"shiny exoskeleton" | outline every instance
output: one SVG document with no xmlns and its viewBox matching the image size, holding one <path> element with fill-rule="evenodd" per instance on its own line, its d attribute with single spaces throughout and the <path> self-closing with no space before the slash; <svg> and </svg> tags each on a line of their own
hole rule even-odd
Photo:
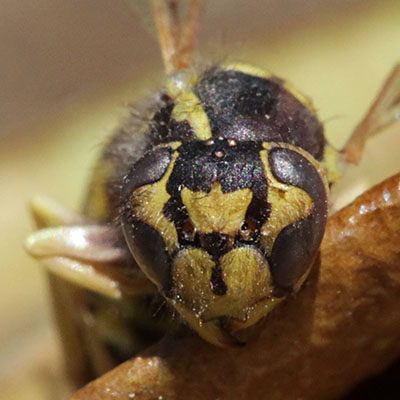
<svg viewBox="0 0 400 400">
<path fill-rule="evenodd" d="M 156 286 L 158 291 L 201 336 L 212 343 L 224 346 L 238 343 L 234 333 L 256 323 L 287 295 L 298 289 L 306 277 L 315 258 L 324 233 L 328 204 L 328 180 L 332 181 L 335 169 L 329 165 L 333 151 L 324 138 L 323 128 L 309 102 L 281 80 L 255 68 L 240 64 L 228 64 L 210 68 L 199 74 L 183 70 L 174 75 L 146 109 L 146 120 L 137 121 L 132 117 L 108 144 L 96 170 L 86 208 L 89 217 L 114 224 L 120 229 L 132 256 L 127 262 L 128 268 L 139 268 Z"/>
</svg>

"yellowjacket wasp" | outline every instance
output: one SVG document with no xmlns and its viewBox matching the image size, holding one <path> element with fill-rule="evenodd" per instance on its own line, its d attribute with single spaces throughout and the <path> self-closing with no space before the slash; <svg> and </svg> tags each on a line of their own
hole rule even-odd
<svg viewBox="0 0 400 400">
<path fill-rule="evenodd" d="M 322 127 L 310 102 L 281 79 L 249 65 L 229 62 L 197 72 L 190 66 L 202 2 L 193 0 L 188 7 L 186 20 L 181 26 L 176 2 L 154 1 L 154 11 L 168 78 L 165 87 L 150 100 L 142 112 L 142 120 L 130 118 L 109 141 L 95 169 L 83 213 L 77 214 L 48 201 L 34 199 L 32 206 L 39 230 L 27 239 L 27 248 L 31 254 L 46 264 L 58 307 L 82 308 L 82 315 L 59 314 L 63 331 L 72 374 L 82 381 L 99 374 L 161 337 L 170 324 L 170 310 L 154 320 L 153 313 L 165 300 L 203 339 L 220 346 L 241 345 L 241 331 L 255 324 L 286 297 L 301 287 L 317 254 L 327 218 L 329 185 L 338 179 L 337 162 L 338 154 L 325 140 Z M 400 71 L 396 68 L 371 110 L 340 154 L 347 162 L 357 162 L 360 158 L 365 141 L 393 118 L 391 110 L 397 99 Z M 85 354 L 74 360 L 74 347 L 78 341 L 85 343 Z"/>
</svg>

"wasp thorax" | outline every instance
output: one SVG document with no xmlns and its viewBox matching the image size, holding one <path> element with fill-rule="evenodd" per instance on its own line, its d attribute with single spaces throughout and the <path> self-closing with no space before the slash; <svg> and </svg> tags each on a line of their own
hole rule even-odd
<svg viewBox="0 0 400 400">
<path fill-rule="evenodd" d="M 287 112 L 304 123 L 297 122 L 289 132 L 296 137 L 295 128 L 304 129 L 307 117 L 315 130 L 320 126 L 313 119 L 312 113 L 277 82 L 232 71 L 213 73 L 208 72 L 191 87 L 165 98 L 165 108 L 156 113 L 153 131 L 159 122 L 163 122 L 163 142 L 150 149 L 133 167 L 126 179 L 123 195 L 124 211 L 122 216 L 123 228 L 127 242 L 138 265 L 193 328 L 209 341 L 221 345 L 231 343 L 233 332 L 251 325 L 267 314 L 283 295 L 297 289 L 307 274 L 318 250 L 324 230 L 327 212 L 327 188 L 316 158 L 289 140 L 277 144 L 274 136 L 267 141 L 272 115 Z M 232 115 L 224 126 L 213 119 L 220 113 L 221 118 Z M 319 138 L 307 143 L 321 153 Z M 251 97 L 252 107 L 245 107 L 243 99 L 250 101 L 250 94 L 255 91 L 262 94 Z M 265 134 L 252 137 L 249 127 L 257 128 Z M 279 94 L 281 101 L 275 104 L 272 97 Z M 260 118 L 264 110 L 270 118 Z M 221 91 L 231 100 L 226 102 Z M 210 97 L 218 87 L 220 91 Z M 278 126 L 282 132 L 287 128 Z M 229 124 L 231 133 L 226 130 Z"/>
</svg>

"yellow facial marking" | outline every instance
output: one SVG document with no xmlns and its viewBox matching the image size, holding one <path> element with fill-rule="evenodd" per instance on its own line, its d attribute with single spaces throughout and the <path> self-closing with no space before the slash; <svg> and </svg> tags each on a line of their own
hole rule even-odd
<svg viewBox="0 0 400 400">
<path fill-rule="evenodd" d="M 174 260 L 173 269 L 173 275 L 174 289 L 179 302 L 184 304 L 189 310 L 193 310 L 199 316 L 203 314 L 215 296 L 211 287 L 211 278 L 212 270 L 215 264 L 211 256 L 205 250 L 194 248 L 191 248 L 180 251 Z"/>
<path fill-rule="evenodd" d="M 247 311 L 247 315 L 245 320 L 241 320 L 232 318 L 229 322 L 228 329 L 233 332 L 239 331 L 252 326 L 258 322 L 275 308 L 280 302 L 284 300 L 286 296 L 280 297 L 279 298 L 275 297 L 272 294 L 261 299 L 251 307 L 249 307 Z"/>
<path fill-rule="evenodd" d="M 271 295 L 272 288 L 271 277 L 268 263 L 264 256 L 252 247 L 240 247 L 230 251 L 220 258 L 220 263 L 223 279 L 228 289 L 226 295 L 219 298 L 214 308 L 214 313 L 222 315 L 228 315 L 243 322 L 247 321 L 250 310 L 257 302 Z"/>
<path fill-rule="evenodd" d="M 233 235 L 239 230 L 244 219 L 248 207 L 252 199 L 253 195 L 250 189 L 243 189 L 227 193 L 223 193 L 220 183 L 214 183 L 211 189 L 210 193 L 202 192 L 194 192 L 184 187 L 181 193 L 182 202 L 186 206 L 190 219 L 200 234 L 205 234 L 215 232 L 231 235 Z"/>
<path fill-rule="evenodd" d="M 245 63 L 237 62 L 230 62 L 232 63 L 227 63 L 222 65 L 222 69 L 227 71 L 229 70 L 241 72 L 249 75 L 258 77 L 263 78 L 271 78 L 272 74 L 268 71 L 261 69 Z"/>
<path fill-rule="evenodd" d="M 174 142 L 170 142 L 163 144 L 159 145 L 159 147 L 165 147 L 170 148 L 174 150 L 175 150 L 182 145 L 182 142 L 178 141 L 172 141 Z"/>
<path fill-rule="evenodd" d="M 212 137 L 211 129 L 208 118 L 203 108 L 200 103 L 200 101 L 193 91 L 189 90 L 185 90 L 179 94 L 174 98 L 175 104 L 172 113 L 172 118 L 179 122 L 186 120 L 193 129 L 196 136 L 199 140 L 206 140 Z"/>
<path fill-rule="evenodd" d="M 275 240 L 278 235 L 283 228 L 306 217 L 311 213 L 312 207 L 312 202 L 310 197 L 301 189 L 294 187 L 289 188 L 287 191 L 282 192 L 280 189 L 269 187 L 268 200 L 272 206 L 271 214 L 267 222 L 262 225 L 261 232 L 261 243 L 269 255 L 270 254 Z"/>
<path fill-rule="evenodd" d="M 268 220 L 263 225 L 261 229 L 261 243 L 265 250 L 270 254 L 276 238 L 282 229 L 296 221 L 300 220 L 308 216 L 312 212 L 313 204 L 311 197 L 302 189 L 291 185 L 284 184 L 276 180 L 270 169 L 268 158 L 268 153 L 265 151 L 261 151 L 260 156 L 264 166 L 264 170 L 268 183 L 268 201 L 271 205 L 271 212 Z"/>
<path fill-rule="evenodd" d="M 220 258 L 220 266 L 223 279 L 227 287 L 227 293 L 221 296 L 214 294 L 212 290 L 211 280 L 212 270 L 216 265 L 208 253 L 200 249 L 187 249 L 179 252 L 174 261 L 173 274 L 174 288 L 180 311 L 185 318 L 189 314 L 194 314 L 203 324 L 216 318 L 226 316 L 245 323 L 257 303 L 271 297 L 272 287 L 270 272 L 268 263 L 258 250 L 251 247 L 240 247 L 230 251 Z"/>
<path fill-rule="evenodd" d="M 309 154 L 308 152 L 297 146 L 286 143 L 279 143 L 263 142 L 262 146 L 264 150 L 269 150 L 275 147 L 283 148 L 291 150 L 296 152 L 303 156 L 307 161 L 311 163 L 318 172 L 324 184 L 327 193 L 329 193 L 329 185 L 327 177 L 327 172 L 324 167 L 323 163 L 318 161 Z M 287 185 L 280 183 L 276 181 L 278 185 L 280 185 L 285 188 Z M 265 160 L 267 158 L 264 156 Z"/>
<path fill-rule="evenodd" d="M 174 152 L 171 162 L 164 176 L 160 181 L 140 187 L 133 192 L 132 197 L 132 208 L 133 216 L 148 224 L 157 230 L 166 244 L 168 252 L 172 253 L 178 244 L 178 239 L 174 223 L 168 220 L 163 213 L 163 208 L 169 199 L 170 197 L 166 189 L 166 185 L 174 166 L 174 162 L 178 156 L 178 152 Z"/>
</svg>

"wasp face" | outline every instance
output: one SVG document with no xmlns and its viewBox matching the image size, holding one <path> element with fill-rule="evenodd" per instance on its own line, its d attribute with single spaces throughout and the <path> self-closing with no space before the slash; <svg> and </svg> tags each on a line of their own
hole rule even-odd
<svg viewBox="0 0 400 400">
<path fill-rule="evenodd" d="M 326 196 L 324 184 L 309 157 L 299 151 L 266 143 L 238 142 L 231 140 L 206 141 L 159 147 L 146 155 L 137 165 L 129 184 L 131 193 L 123 226 L 127 241 L 138 264 L 186 320 L 206 338 L 219 344 L 231 342 L 230 334 L 234 331 L 252 325 L 267 313 L 283 295 L 296 288 L 308 271 L 320 243 L 326 216 Z"/>
<path fill-rule="evenodd" d="M 125 211 L 123 215 L 123 228 L 127 242 L 137 263 L 163 294 L 193 328 L 209 341 L 219 345 L 226 345 L 234 342 L 233 332 L 256 323 L 285 295 L 298 287 L 307 274 L 318 249 L 324 230 L 327 211 L 326 187 L 319 173 L 317 161 L 305 151 L 294 145 L 251 139 L 245 129 L 235 128 L 232 135 L 210 135 L 211 126 L 204 128 L 209 116 L 199 109 L 191 124 L 203 129 L 200 134 L 194 130 L 197 139 L 162 143 L 150 150 L 137 163 L 128 177 L 124 191 Z M 193 104 L 190 113 L 180 104 L 181 111 L 187 118 L 193 117 Z M 194 94 L 179 94 L 192 102 Z M 175 109 L 175 126 L 179 118 Z M 236 113 L 239 104 L 233 104 Z"/>
</svg>

